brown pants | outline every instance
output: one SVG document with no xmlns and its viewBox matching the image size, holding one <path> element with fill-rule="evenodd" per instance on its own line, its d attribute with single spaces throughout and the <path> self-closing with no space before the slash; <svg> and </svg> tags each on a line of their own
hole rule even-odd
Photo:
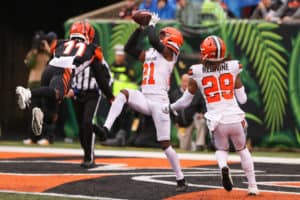
<svg viewBox="0 0 300 200">
<path fill-rule="evenodd" d="M 189 150 L 193 150 L 192 145 L 192 138 L 194 130 L 196 129 L 196 140 L 195 142 L 196 146 L 204 146 L 205 144 L 205 140 L 207 132 L 207 128 L 205 119 L 203 118 L 198 118 L 196 113 L 196 115 L 194 117 L 193 123 L 187 127 L 179 127 L 177 133 L 179 141 L 179 145 L 180 149 Z"/>
</svg>

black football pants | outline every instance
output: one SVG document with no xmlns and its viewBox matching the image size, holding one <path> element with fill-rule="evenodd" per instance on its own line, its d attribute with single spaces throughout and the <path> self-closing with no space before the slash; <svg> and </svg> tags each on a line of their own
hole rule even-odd
<svg viewBox="0 0 300 200">
<path fill-rule="evenodd" d="M 94 160 L 94 153 L 95 135 L 93 132 L 93 122 L 94 113 L 97 113 L 97 105 L 100 101 L 100 97 L 98 92 L 95 90 L 91 90 L 89 91 L 85 91 L 79 92 L 76 99 L 74 101 L 74 107 L 79 128 L 79 137 L 81 145 L 84 151 L 84 161 L 89 162 Z"/>
</svg>

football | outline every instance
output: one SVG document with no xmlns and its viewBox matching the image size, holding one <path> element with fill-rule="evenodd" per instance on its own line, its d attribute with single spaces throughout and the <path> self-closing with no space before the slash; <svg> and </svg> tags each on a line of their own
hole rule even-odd
<svg viewBox="0 0 300 200">
<path fill-rule="evenodd" d="M 140 10 L 138 11 L 137 11 L 133 14 L 132 19 L 138 24 L 142 26 L 144 26 L 148 25 L 150 20 L 151 20 L 151 13 L 149 11 L 145 10 Z"/>
</svg>

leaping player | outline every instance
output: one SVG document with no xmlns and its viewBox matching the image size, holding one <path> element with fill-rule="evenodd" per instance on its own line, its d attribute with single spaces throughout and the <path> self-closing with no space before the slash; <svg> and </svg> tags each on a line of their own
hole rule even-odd
<svg viewBox="0 0 300 200">
<path fill-rule="evenodd" d="M 176 29 L 172 27 L 166 27 L 160 30 L 159 37 L 156 36 L 154 27 L 159 20 L 159 17 L 155 14 L 152 15 L 147 28 L 149 41 L 153 48 L 148 49 L 147 51 L 137 48 L 138 41 L 141 34 L 143 33 L 144 27 L 141 26 L 135 30 L 129 39 L 125 47 L 127 53 L 143 63 L 143 76 L 141 90 L 142 91 L 126 89 L 122 90 L 113 102 L 106 120 L 103 127 L 99 127 L 102 134 L 108 134 L 115 120 L 119 115 L 125 103 L 127 103 L 133 109 L 143 114 L 152 116 L 156 130 L 156 136 L 174 171 L 175 171 L 177 184 L 176 191 L 181 192 L 186 191 L 188 186 L 184 177 L 177 154 L 170 144 L 170 118 L 169 113 L 164 113 L 162 110 L 163 106 L 169 105 L 168 91 L 169 89 L 169 82 L 171 74 L 178 57 L 180 48 L 183 43 L 183 38 L 181 33 Z"/>
</svg>

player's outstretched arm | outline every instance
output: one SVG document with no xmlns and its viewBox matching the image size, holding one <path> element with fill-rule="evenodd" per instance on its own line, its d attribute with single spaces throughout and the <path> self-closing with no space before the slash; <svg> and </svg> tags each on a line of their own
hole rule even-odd
<svg viewBox="0 0 300 200">
<path fill-rule="evenodd" d="M 126 44 L 124 50 L 125 48 L 125 52 L 132 56 L 136 59 L 142 61 L 140 62 L 144 62 L 145 58 L 145 52 L 141 49 L 137 47 L 138 43 L 138 40 L 143 31 L 142 27 L 139 27 L 133 32 Z"/>
<path fill-rule="evenodd" d="M 164 112 L 168 112 L 172 113 L 176 115 L 177 112 L 175 111 L 181 110 L 185 108 L 190 105 L 196 92 L 198 88 L 196 81 L 194 79 L 190 78 L 188 86 L 188 89 L 186 89 L 182 96 L 175 102 L 171 104 L 167 107 L 165 107 L 161 110 Z"/>
<path fill-rule="evenodd" d="M 158 22 L 160 19 L 157 14 L 153 13 L 151 15 L 151 20 L 149 21 L 148 28 L 148 35 L 149 41 L 153 48 L 154 48 L 164 56 L 164 58 L 165 58 L 170 61 L 173 59 L 173 51 L 163 44 L 160 39 L 155 32 L 155 26 Z"/>
<path fill-rule="evenodd" d="M 188 85 L 188 89 L 186 89 L 182 96 L 175 102 L 170 105 L 170 108 L 173 110 L 180 110 L 185 108 L 191 104 L 193 98 L 195 93 L 198 88 L 196 81 L 190 77 Z"/>
</svg>

